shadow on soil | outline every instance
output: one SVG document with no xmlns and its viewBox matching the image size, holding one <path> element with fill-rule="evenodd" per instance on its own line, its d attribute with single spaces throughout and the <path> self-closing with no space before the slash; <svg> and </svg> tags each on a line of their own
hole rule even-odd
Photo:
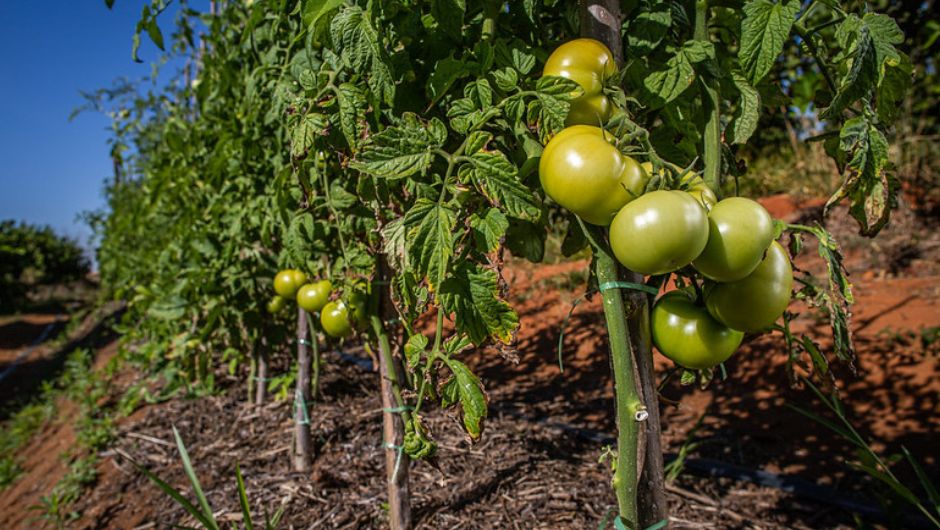
<svg viewBox="0 0 940 530">
<path fill-rule="evenodd" d="M 701 443 L 689 456 L 753 470 L 765 470 L 826 486 L 851 499 L 872 498 L 872 483 L 845 463 L 855 458 L 855 447 L 833 431 L 790 408 L 790 404 L 829 419 L 835 418 L 808 388 L 794 388 L 787 378 L 783 340 L 776 336 L 766 336 L 746 345 L 726 365 L 728 379 L 714 382 L 705 390 L 680 385 L 674 376 L 661 391 L 665 452 L 676 454 L 687 440 Z M 513 368 L 494 352 L 479 356 L 478 374 L 491 390 L 492 408 L 506 407 L 530 417 L 538 417 L 605 435 L 609 441 L 615 435 L 613 389 L 607 358 L 607 343 L 597 331 L 603 329 L 603 312 L 580 308 L 569 320 L 565 337 L 564 373 L 558 370 L 557 348 L 560 322 L 534 324 L 541 329 L 525 337 L 518 347 L 521 354 L 519 364 Z M 931 355 L 914 347 L 903 349 L 885 341 L 858 338 L 858 376 L 843 368 L 838 377 L 841 400 L 854 427 L 884 457 L 908 449 L 926 469 L 928 476 L 940 477 L 940 467 L 936 459 L 936 411 L 940 406 L 938 385 L 929 379 L 934 369 L 923 370 Z M 813 504 L 805 513 L 793 509 L 791 496 L 781 496 L 776 510 L 793 522 L 814 527 L 820 504 Z M 704 490 L 715 499 L 741 487 L 741 482 L 713 478 Z M 915 474 L 905 462 L 893 469 L 907 486 L 921 493 Z M 537 317 L 541 308 L 520 312 L 521 319 Z M 703 425 L 689 438 L 690 431 L 704 413 Z M 853 522 L 848 513 L 843 512 L 846 523 Z"/>
</svg>

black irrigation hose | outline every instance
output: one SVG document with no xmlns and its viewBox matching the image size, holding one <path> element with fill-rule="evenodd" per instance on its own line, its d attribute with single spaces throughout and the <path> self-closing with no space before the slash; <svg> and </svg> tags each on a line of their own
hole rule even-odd
<svg viewBox="0 0 940 530">
<path fill-rule="evenodd" d="M 60 322 L 60 317 L 63 315 L 56 315 L 56 319 L 48 324 L 34 341 L 12 361 L 10 365 L 6 367 L 2 373 L 0 373 L 0 383 L 15 370 L 20 363 L 34 350 L 42 343 L 44 342 L 50 333 Z"/>
<path fill-rule="evenodd" d="M 775 489 L 819 503 L 829 505 L 882 522 L 888 519 L 883 509 L 871 500 L 857 495 L 848 495 L 829 488 L 792 475 L 778 474 L 707 458 L 686 458 L 683 463 L 685 468 L 699 475 L 737 480 Z M 510 406 L 494 402 L 491 407 L 505 414 L 567 433 L 582 439 L 600 444 L 614 444 L 617 439 L 605 433 L 543 418 L 534 418 Z M 927 519 L 915 513 L 906 513 L 902 515 L 905 528 L 930 530 L 934 528 Z M 342 359 L 355 365 L 364 370 L 372 370 L 372 360 L 335 350 L 334 353 Z M 678 455 L 666 452 L 664 459 L 667 463 L 676 460 Z"/>
</svg>

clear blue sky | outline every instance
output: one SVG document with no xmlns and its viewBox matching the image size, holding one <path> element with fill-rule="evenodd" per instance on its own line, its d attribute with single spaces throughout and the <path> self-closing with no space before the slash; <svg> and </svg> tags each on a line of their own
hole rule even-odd
<svg viewBox="0 0 940 530">
<path fill-rule="evenodd" d="M 12 219 L 50 225 L 59 232 L 86 241 L 91 231 L 76 218 L 80 212 L 103 207 L 102 182 L 112 173 L 107 144 L 109 122 L 105 116 L 91 112 L 83 113 L 69 123 L 71 111 L 83 103 L 79 92 L 110 86 L 113 79 L 124 76 L 134 80 L 148 76 L 159 52 L 144 35 L 140 55 L 144 63 L 134 63 L 131 58 L 131 38 L 145 0 L 116 0 L 113 10 L 108 10 L 103 0 L 57 0 L 42 2 L 3 0 L 0 4 L 0 219 Z M 168 43 L 176 4 L 161 15 L 164 35 Z M 193 7 L 202 8 L 202 2 L 193 2 Z M 168 70 L 160 78 L 169 78 Z"/>
</svg>

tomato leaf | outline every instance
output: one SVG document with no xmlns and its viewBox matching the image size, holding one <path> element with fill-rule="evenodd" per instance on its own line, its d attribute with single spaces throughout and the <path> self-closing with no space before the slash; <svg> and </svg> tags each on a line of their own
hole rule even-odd
<svg viewBox="0 0 940 530">
<path fill-rule="evenodd" d="M 516 166 L 511 163 L 501 151 L 488 152 L 480 151 L 469 157 L 469 164 L 461 166 L 460 174 L 462 178 L 469 179 L 490 202 L 491 204 L 502 208 L 511 216 L 523 219 L 537 219 L 541 213 L 541 206 L 538 202 L 537 196 L 519 180 Z"/>
<path fill-rule="evenodd" d="M 427 337 L 421 334 L 415 334 L 410 337 L 404 347 L 405 358 L 410 370 L 414 370 L 421 365 L 421 359 L 427 348 L 429 341 Z"/>
<path fill-rule="evenodd" d="M 444 128 L 444 124 L 435 118 L 427 124 L 422 123 L 414 114 L 406 113 L 397 126 L 389 127 L 370 138 L 368 143 L 363 146 L 351 166 L 356 169 L 377 177 L 398 179 L 425 172 L 433 160 L 433 151 L 441 147 L 446 139 L 441 137 L 440 129 Z"/>
<path fill-rule="evenodd" d="M 461 41 L 462 33 L 463 20 L 466 9 L 466 4 L 465 0 L 431 0 L 431 14 L 443 30 L 449 34 L 454 40 Z"/>
<path fill-rule="evenodd" d="M 465 261 L 456 266 L 452 275 L 440 286 L 440 302 L 445 311 L 455 314 L 455 326 L 458 331 L 467 333 L 473 343 L 478 345 L 490 338 L 506 344 L 510 343 L 518 326 L 518 317 L 509 304 L 500 297 L 500 292 L 496 272 L 470 262 Z"/>
<path fill-rule="evenodd" d="M 758 0 L 745 3 L 743 8 L 745 16 L 741 24 L 741 43 L 738 54 L 744 72 L 751 84 L 755 85 L 765 77 L 781 54 L 784 44 L 788 38 L 793 24 L 800 9 L 800 0 L 784 0 L 779 3 L 775 3 L 768 0 Z"/>
<path fill-rule="evenodd" d="M 462 362 L 448 358 L 445 362 L 454 375 L 455 387 L 461 404 L 464 427 L 472 440 L 477 440 L 481 437 L 484 427 L 483 423 L 487 416 L 488 400 L 483 388 L 482 384 L 475 374 Z M 451 397 L 454 391 L 450 391 Z"/>
<path fill-rule="evenodd" d="M 625 21 L 625 33 L 629 57 L 641 57 L 647 55 L 659 46 L 672 24 L 672 15 L 669 4 L 662 0 L 643 0 L 638 7 Z"/>
<path fill-rule="evenodd" d="M 652 72 L 643 81 L 644 92 L 640 95 L 643 101 L 653 107 L 660 107 L 674 100 L 692 85 L 696 78 L 695 70 L 693 65 L 714 59 L 715 55 L 714 45 L 708 42 L 692 40 L 686 42 L 666 63 L 664 68 Z"/>
<path fill-rule="evenodd" d="M 373 94 L 390 106 L 393 102 L 395 90 L 391 67 L 389 63 L 379 34 L 372 23 L 371 14 L 357 6 L 347 6 L 334 17 L 331 24 L 331 36 L 337 52 L 344 62 L 355 72 L 368 72 L 368 85 Z"/>
<path fill-rule="evenodd" d="M 427 279 L 432 289 L 437 289 L 443 282 L 449 266 L 449 261 L 454 251 L 454 230 L 456 223 L 456 214 L 450 207 L 425 199 L 419 199 L 411 209 L 405 214 L 404 223 L 408 231 L 410 241 L 407 244 L 409 258 L 419 273 Z"/>
<path fill-rule="evenodd" d="M 865 116 L 858 116 L 847 121 L 840 131 L 839 147 L 846 155 L 846 176 L 841 186 L 825 204 L 826 212 L 835 204 L 847 196 L 851 201 L 850 213 L 859 223 L 863 234 L 871 236 L 876 234 L 888 222 L 895 199 L 897 184 L 893 176 L 889 174 L 888 142 L 883 133 Z"/>
<path fill-rule="evenodd" d="M 490 208 L 482 218 L 476 213 L 471 216 L 470 223 L 477 249 L 484 253 L 492 252 L 498 248 L 502 238 L 505 234 L 509 226 L 509 222 L 504 214 L 498 208 Z"/>
<path fill-rule="evenodd" d="M 835 117 L 851 104 L 860 99 L 868 96 L 884 79 L 887 67 L 895 67 L 902 64 L 902 58 L 894 46 L 903 42 L 904 37 L 896 22 L 886 15 L 867 13 L 861 18 L 851 13 L 836 29 L 836 38 L 843 49 L 841 64 L 845 66 L 845 73 L 840 81 L 838 89 L 830 105 L 820 116 L 825 119 Z M 891 83 L 896 83 L 897 79 L 892 79 Z"/>
<path fill-rule="evenodd" d="M 732 144 L 745 144 L 757 129 L 761 102 L 759 92 L 751 85 L 740 71 L 736 70 L 731 72 L 731 79 L 739 94 L 738 101 L 731 121 L 728 126 L 726 133 Z"/>
</svg>

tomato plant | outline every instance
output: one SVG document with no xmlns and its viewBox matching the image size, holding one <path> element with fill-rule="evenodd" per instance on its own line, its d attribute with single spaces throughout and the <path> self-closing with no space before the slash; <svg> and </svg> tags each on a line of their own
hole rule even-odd
<svg viewBox="0 0 940 530">
<path fill-rule="evenodd" d="M 618 458 L 614 479 L 621 524 L 644 528 L 665 519 L 657 399 L 649 345 L 650 299 L 638 286 L 654 289 L 670 279 L 683 287 L 702 290 L 703 276 L 688 266 L 711 241 L 708 219 L 747 171 L 736 150 L 751 137 L 765 108 L 786 105 L 790 83 L 776 58 L 794 54 L 827 82 L 812 102 L 826 123 L 814 141 L 822 141 L 846 178 L 827 206 L 845 200 L 865 233 L 874 234 L 887 222 L 896 186 L 887 157 L 887 135 L 894 107 L 910 82 L 898 28 L 891 19 L 873 12 L 856 13 L 839 3 L 751 0 L 738 4 L 592 1 L 591 8 L 571 2 L 259 0 L 221 3 L 211 14 L 182 9 L 167 53 L 185 59 L 184 82 L 142 94 L 121 86 L 93 96 L 98 109 L 115 101 L 113 154 L 117 171 L 107 190 L 110 212 L 95 219 L 103 280 L 113 296 L 131 300 L 127 318 L 140 320 L 127 339 L 148 342 L 148 363 L 166 363 L 162 350 L 177 342 L 187 345 L 177 368 L 189 376 L 180 380 L 208 384 L 212 362 L 236 370 L 247 357 L 261 370 L 268 354 L 283 354 L 285 312 L 268 316 L 256 305 L 270 293 L 273 272 L 293 268 L 328 280 L 347 297 L 323 306 L 321 316 L 345 312 L 333 332 L 374 344 L 381 376 L 391 526 L 404 529 L 411 523 L 404 488 L 410 462 L 437 454 L 434 434 L 422 419 L 433 402 L 459 410 L 460 426 L 472 442 L 484 436 L 488 396 L 466 359 L 485 345 L 510 353 L 519 323 L 501 273 L 506 253 L 541 262 L 548 232 L 565 229 L 565 253 L 591 248 L 593 276 L 589 283 L 603 294 L 617 394 Z M 847 308 L 852 296 L 835 241 L 819 226 L 786 226 L 795 251 L 806 234 L 816 238 L 830 278 L 819 286 L 807 280 L 795 296 L 825 310 L 832 324 L 834 357 L 852 359 Z M 790 364 L 810 357 L 817 377 L 832 377 L 827 356 L 808 351 L 806 341 L 795 341 Z M 156 0 L 146 10 L 137 28 L 163 47 Z M 306 280 L 290 274 L 274 284 L 275 291 L 291 298 Z M 705 285 L 714 313 L 726 319 L 719 294 L 735 283 Z M 307 313 L 298 311 L 298 346 L 317 337 L 303 338 Z M 638 507 L 635 483 L 654 501 Z M 645 457 L 637 459 L 639 430 L 646 434 Z M 740 260 L 761 270 L 750 248 Z M 429 315 L 433 324 L 426 335 L 418 324 Z M 728 263 L 732 274 L 736 278 L 746 266 Z M 642 425 L 634 418 L 642 408 L 650 413 Z M 700 263 L 722 260 L 710 251 Z M 690 369 L 712 364 L 685 360 Z"/>
</svg>

